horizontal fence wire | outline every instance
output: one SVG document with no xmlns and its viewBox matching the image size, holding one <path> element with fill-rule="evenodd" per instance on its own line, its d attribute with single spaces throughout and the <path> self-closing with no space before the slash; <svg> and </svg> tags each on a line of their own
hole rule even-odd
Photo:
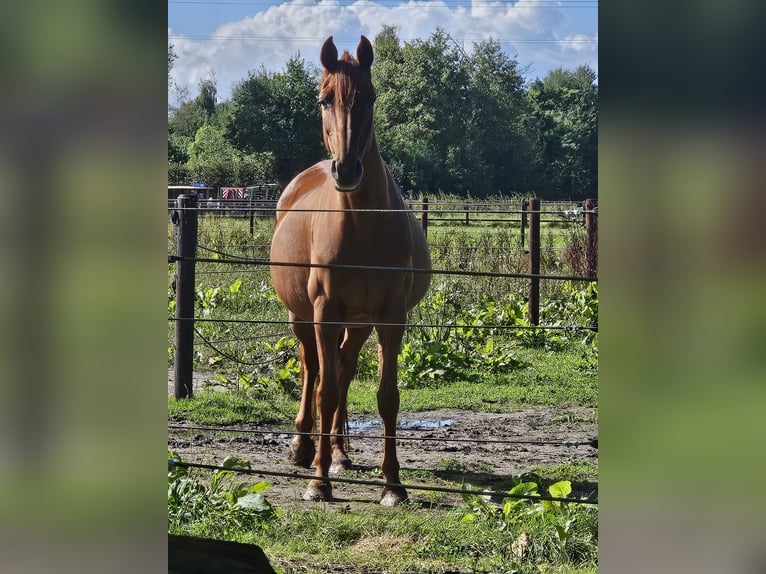
<svg viewBox="0 0 766 574">
<path fill-rule="evenodd" d="M 243 256 L 220 250 L 223 248 L 242 248 L 247 251 L 261 249 L 265 251 L 270 250 L 270 245 L 266 244 L 252 245 L 243 246 L 238 244 L 219 244 L 214 246 L 199 244 L 198 248 L 205 251 L 215 253 L 221 255 L 229 255 L 233 258 L 238 258 Z M 487 245 L 460 245 L 460 251 L 496 251 L 507 252 L 511 249 L 519 249 L 517 244 L 505 246 Z M 429 243 L 429 248 L 434 250 L 455 249 L 454 245 L 443 243 Z M 566 249 L 563 247 L 557 247 L 554 249 Z"/>
<path fill-rule="evenodd" d="M 244 246 L 236 244 L 227 244 L 223 246 L 230 247 L 243 247 L 248 250 L 256 250 L 261 249 L 265 251 L 270 250 L 271 244 L 249 244 Z M 214 246 L 202 244 L 197 244 L 198 249 L 199 249 L 219 254 L 223 253 L 220 251 L 221 245 Z"/>
<path fill-rule="evenodd" d="M 346 438 L 358 440 L 380 440 L 389 438 L 407 442 L 416 442 L 420 441 L 429 442 L 484 444 L 497 444 L 543 446 L 572 447 L 587 446 L 598 449 L 598 438 L 585 440 L 549 441 L 540 441 L 505 439 L 471 439 L 444 437 L 422 437 L 398 434 L 394 436 L 382 435 L 373 435 L 358 433 L 307 433 L 295 431 L 213 427 L 201 426 L 168 425 L 169 430 L 181 432 L 188 431 L 200 431 L 268 435 L 303 436 L 315 437 Z"/>
<path fill-rule="evenodd" d="M 549 496 L 544 494 L 536 495 L 530 495 L 484 490 L 462 489 L 429 485 L 406 484 L 340 477 L 323 477 L 295 472 L 290 473 L 257 469 L 241 468 L 228 468 L 210 464 L 194 463 L 172 459 L 168 459 L 168 470 L 174 467 L 187 468 L 196 468 L 217 471 L 229 471 L 242 474 L 277 477 L 290 479 L 313 480 L 319 480 L 330 483 L 334 482 L 341 483 L 381 487 L 386 488 L 403 488 L 409 490 L 417 490 L 479 496 L 486 496 L 500 498 L 510 498 L 533 501 L 544 501 L 593 505 L 598 505 L 598 500 L 582 499 Z"/>
<path fill-rule="evenodd" d="M 168 210 L 183 210 L 229 211 L 255 212 L 260 211 L 338 213 L 400 213 L 416 211 L 463 214 L 467 213 L 478 214 L 486 213 L 499 214 L 537 214 L 574 216 L 588 214 L 598 214 L 600 208 L 587 209 L 579 202 L 548 204 L 542 203 L 539 210 L 515 208 L 509 208 L 510 202 L 452 201 L 429 200 L 425 201 L 404 199 L 406 207 L 400 209 L 390 208 L 332 208 L 320 209 L 282 208 L 278 207 L 278 200 L 253 200 L 245 199 L 199 198 L 197 207 L 169 205 L 176 200 L 168 200 Z M 208 206 L 211 202 L 216 206 Z"/>
<path fill-rule="evenodd" d="M 306 263 L 273 261 L 262 259 L 250 259 L 233 256 L 229 259 L 186 257 L 168 253 L 168 264 L 180 261 L 193 261 L 199 263 L 215 263 L 241 265 L 256 265 L 290 267 L 364 271 L 422 273 L 436 275 L 481 276 L 501 278 L 532 279 L 538 279 L 583 282 L 597 282 L 597 278 L 592 277 L 519 273 L 486 272 L 455 270 L 450 270 L 419 268 L 358 265 Z"/>
<path fill-rule="evenodd" d="M 271 339 L 289 334 L 292 334 L 286 330 L 285 331 L 269 333 L 258 335 L 253 335 L 249 336 L 215 340 L 212 341 L 205 339 L 204 344 L 203 342 L 195 343 L 197 345 L 207 344 L 210 345 L 237 342 L 243 342 L 266 339 Z"/>
<path fill-rule="evenodd" d="M 353 328 L 372 327 L 391 327 L 424 328 L 467 329 L 530 330 L 542 330 L 587 331 L 599 332 L 597 326 L 567 326 L 545 325 L 541 326 L 533 325 L 509 325 L 487 324 L 479 325 L 457 324 L 437 324 L 368 322 L 324 321 L 300 321 L 278 320 L 238 319 L 221 319 L 190 317 L 168 317 L 168 321 L 185 321 L 217 323 L 271 324 L 289 324 L 322 325 L 340 326 Z"/>
<path fill-rule="evenodd" d="M 230 270 L 226 271 L 222 270 L 207 270 L 203 271 L 195 270 L 195 275 L 229 275 L 234 272 Z M 248 273 L 246 274 L 255 273 L 269 273 L 269 269 L 259 268 L 252 269 L 242 270 L 237 270 L 237 273 Z"/>
<path fill-rule="evenodd" d="M 210 214 L 220 213 L 225 214 L 242 213 L 240 214 L 259 213 L 273 215 L 280 212 L 315 213 L 401 213 L 428 214 L 430 221 L 432 215 L 439 216 L 452 215 L 456 217 L 463 217 L 468 214 L 476 218 L 476 222 L 482 221 L 481 215 L 525 215 L 536 214 L 562 217 L 563 219 L 540 220 L 549 223 L 555 222 L 559 223 L 588 214 L 598 215 L 598 209 L 588 210 L 581 209 L 575 210 L 520 210 L 474 211 L 472 206 L 469 210 L 458 208 L 453 210 L 425 208 L 385 209 L 365 209 L 361 208 L 335 209 L 312 209 L 257 207 L 239 207 L 223 205 L 219 207 L 168 207 L 168 211 L 196 211 L 201 213 Z M 511 220 L 503 219 L 499 222 L 510 222 Z M 521 220 L 512 220 L 519 224 Z M 454 221 L 453 217 L 445 220 Z"/>
<path fill-rule="evenodd" d="M 244 361 L 222 350 L 204 336 L 198 329 L 194 328 L 194 331 L 199 338 L 202 339 L 203 343 L 212 349 L 221 356 L 235 363 L 248 366 L 262 367 L 273 364 L 275 362 L 279 355 L 272 356 L 271 358 L 265 359 L 255 362 Z M 298 342 L 287 349 L 294 351 L 298 348 Z"/>
</svg>

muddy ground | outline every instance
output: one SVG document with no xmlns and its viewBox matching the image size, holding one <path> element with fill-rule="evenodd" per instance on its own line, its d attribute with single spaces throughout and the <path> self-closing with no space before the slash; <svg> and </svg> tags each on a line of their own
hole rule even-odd
<svg viewBox="0 0 766 574">
<path fill-rule="evenodd" d="M 501 492 L 513 485 L 510 478 L 535 469 L 579 461 L 598 462 L 598 450 L 590 446 L 562 446 L 558 444 L 518 444 L 513 441 L 542 442 L 587 441 L 597 436 L 596 409 L 583 407 L 544 407 L 534 406 L 509 414 L 479 413 L 454 409 L 444 409 L 415 413 L 399 413 L 398 451 L 403 483 L 445 485 L 465 482 Z M 308 470 L 293 466 L 288 460 L 292 426 L 290 420 L 281 425 L 238 425 L 237 429 L 252 429 L 259 433 L 198 430 L 169 431 L 168 448 L 178 453 L 185 461 L 218 464 L 231 454 L 247 458 L 254 469 L 287 473 L 314 473 Z M 349 454 L 354 464 L 352 469 L 343 473 L 344 477 L 377 480 L 383 479 L 379 469 L 383 445 L 382 439 L 352 438 Z M 253 482 L 265 479 L 273 485 L 264 493 L 273 504 L 299 503 L 306 485 L 303 479 L 250 476 Z M 343 506 L 378 502 L 380 488 L 372 485 L 335 484 L 332 490 L 337 502 Z M 351 434 L 382 435 L 379 416 L 351 414 L 350 418 Z M 415 490 L 409 490 L 410 501 L 426 504 L 458 502 L 459 496 Z M 573 482 L 574 494 L 597 498 L 597 482 Z M 172 425 L 195 426 L 185 421 L 168 421 Z M 431 476 L 417 471 L 432 471 Z"/>
</svg>

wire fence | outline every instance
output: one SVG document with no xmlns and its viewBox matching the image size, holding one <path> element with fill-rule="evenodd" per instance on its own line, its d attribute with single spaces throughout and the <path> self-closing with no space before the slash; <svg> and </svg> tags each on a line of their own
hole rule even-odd
<svg viewBox="0 0 766 574">
<path fill-rule="evenodd" d="M 558 497 L 542 494 L 526 494 L 485 490 L 449 487 L 408 483 L 392 483 L 372 480 L 333 476 L 320 478 L 323 482 L 372 486 L 387 488 L 403 488 L 407 490 L 413 490 L 489 497 L 503 499 L 508 498 L 533 501 L 543 501 L 590 505 L 598 505 L 598 499 Z M 170 471 L 173 467 L 188 468 L 195 468 L 216 471 L 229 471 L 241 474 L 277 477 L 295 480 L 316 480 L 317 476 L 303 473 L 274 471 L 262 469 L 242 468 L 238 467 L 228 468 L 216 465 L 183 461 L 170 458 L 167 463 Z"/>
<path fill-rule="evenodd" d="M 208 266 L 225 266 L 237 273 L 266 273 L 270 267 L 287 266 L 328 269 L 370 273 L 428 273 L 433 276 L 498 279 L 510 280 L 596 283 L 596 275 L 493 271 L 466 269 L 415 269 L 404 267 L 302 263 L 276 261 L 256 255 L 268 250 L 270 245 L 262 244 L 246 246 L 209 241 L 200 245 L 195 245 L 191 255 L 181 252 L 168 254 L 168 264 L 203 264 L 207 266 L 196 274 L 224 274 L 232 271 L 212 269 Z M 411 211 L 421 214 L 422 218 L 434 221 L 434 214 L 450 215 L 444 221 L 467 225 L 481 222 L 481 214 L 507 217 L 520 214 L 522 238 L 528 220 L 545 214 L 553 217 L 550 222 L 579 225 L 584 217 L 597 215 L 598 209 L 512 209 L 500 202 L 475 202 L 470 205 L 441 202 L 432 202 L 419 208 L 413 204 Z M 345 327 L 397 326 L 412 329 L 474 329 L 495 331 L 514 330 L 580 332 L 598 332 L 598 325 L 520 324 L 513 322 L 506 324 L 466 324 L 460 321 L 438 322 L 422 321 L 407 324 L 339 321 L 322 323 Z M 427 442 L 435 441 L 468 444 L 492 444 L 563 447 L 570 448 L 585 447 L 598 449 L 598 439 L 549 440 L 446 438 L 409 435 L 396 435 L 396 441 Z M 193 327 L 197 344 L 209 346 L 220 356 L 239 365 L 262 367 L 283 357 L 285 352 L 294 351 L 294 345 L 270 356 L 249 362 L 233 353 L 225 352 L 220 345 L 282 334 L 273 332 L 245 337 L 207 338 L 197 327 Z M 359 440 L 380 440 L 395 437 L 350 433 L 328 435 L 283 431 L 168 425 L 171 432 L 207 431 L 298 436 L 304 434 Z M 184 213 L 229 215 L 250 217 L 253 236 L 255 216 L 271 217 L 277 213 L 276 205 L 260 205 L 246 207 L 176 208 L 174 217 L 182 218 Z M 193 311 L 169 317 L 170 322 L 192 325 L 210 323 L 238 325 L 279 325 L 287 327 L 289 321 L 260 318 L 220 317 L 197 316 Z M 335 482 L 442 492 L 483 495 L 503 498 L 511 496 L 507 492 L 480 491 L 425 485 L 392 485 L 378 481 L 332 477 L 323 480 Z M 250 474 L 312 480 L 318 477 L 293 472 L 241 469 L 225 469 Z M 169 460 L 169 465 L 191 468 L 218 470 L 224 468 L 213 465 Z M 466 250 L 465 262 L 473 262 L 482 248 L 502 252 L 500 246 L 485 245 Z M 542 496 L 516 497 L 597 505 L 597 500 L 561 499 Z M 428 245 L 436 251 L 450 249 L 450 244 Z M 195 255 L 198 248 L 211 255 L 202 257 Z M 294 321 L 299 324 L 318 325 L 316 321 Z M 530 249 L 540 249 L 539 241 L 535 247 L 530 233 Z M 378 212 L 390 210 L 358 210 L 369 212 Z M 501 223 L 512 223 L 510 217 Z M 495 224 L 501 220 L 485 221 Z M 239 248 L 243 254 L 234 253 Z"/>
<path fill-rule="evenodd" d="M 169 430 L 178 432 L 195 431 L 206 431 L 228 433 L 266 435 L 299 436 L 341 438 L 360 440 L 374 440 L 393 439 L 400 441 L 482 444 L 522 445 L 537 446 L 553 446 L 570 448 L 574 447 L 587 446 L 598 449 L 598 438 L 584 440 L 561 440 L 539 441 L 516 439 L 490 439 L 447 437 L 417 436 L 398 434 L 394 436 L 377 434 L 373 435 L 361 433 L 325 433 L 315 432 L 307 433 L 294 431 L 267 429 L 253 429 L 230 427 L 223 428 L 219 427 L 188 425 L 168 425 Z"/>
<path fill-rule="evenodd" d="M 186 261 L 198 263 L 208 263 L 253 266 L 277 267 L 313 268 L 343 270 L 410 273 L 436 275 L 448 275 L 474 277 L 512 278 L 519 279 L 540 279 L 560 281 L 595 282 L 597 278 L 571 275 L 560 275 L 533 273 L 507 273 L 497 272 L 437 269 L 423 268 L 360 265 L 287 262 L 262 259 L 249 259 L 226 254 L 230 259 L 197 257 L 185 257 L 168 253 L 168 263 L 173 263 L 179 261 Z"/>
<path fill-rule="evenodd" d="M 192 255 L 168 253 L 168 263 L 193 263 L 195 275 L 223 275 L 229 273 L 266 273 L 272 267 L 287 266 L 381 273 L 392 272 L 421 273 L 438 276 L 488 280 L 505 279 L 535 283 L 540 281 L 593 283 L 597 281 L 596 276 L 531 272 L 494 271 L 467 269 L 416 269 L 405 267 L 303 263 L 270 260 L 256 255 L 270 249 L 269 244 L 246 245 L 246 253 L 241 255 L 225 249 L 220 243 L 196 244 Z M 598 332 L 597 324 L 582 325 L 578 324 L 541 324 L 536 320 L 531 324 L 521 324 L 517 321 L 493 324 L 485 322 L 437 322 L 420 320 L 401 324 L 387 323 L 379 326 L 403 326 L 407 329 L 476 329 L 494 332 L 509 331 L 559 331 L 565 333 Z M 424 200 L 423 214 L 430 209 L 442 207 L 443 211 L 462 210 L 477 212 L 492 210 L 504 214 L 523 213 L 527 216 L 553 213 L 566 216 L 598 213 L 598 208 L 587 202 L 573 205 L 578 209 L 563 209 L 573 204 L 554 203 L 538 209 L 530 209 L 527 201 L 523 202 L 523 209 L 509 209 L 509 203 L 501 201 L 449 202 Z M 288 321 L 259 318 L 219 317 L 197 316 L 193 313 L 176 314 L 170 322 L 198 324 L 211 323 L 239 325 L 288 325 Z M 264 335 L 260 334 L 214 341 L 206 337 L 195 327 L 196 338 L 229 361 L 246 366 L 262 366 L 266 360 L 247 361 L 223 350 L 220 345 L 233 342 L 262 339 Z M 503 252 L 500 246 L 482 245 L 463 250 L 459 266 L 464 267 L 475 263 L 479 249 Z M 244 209 L 249 212 L 275 208 L 276 202 L 262 202 Z M 338 322 L 333 324 L 350 327 L 369 327 L 374 323 L 361 322 Z M 175 211 L 200 211 L 199 207 L 186 208 L 180 205 Z M 211 255 L 203 257 L 196 255 L 197 248 Z M 379 212 L 403 210 L 363 210 L 350 211 Z M 314 321 L 297 321 L 296 323 L 316 325 Z M 439 251 L 440 246 L 428 245 L 432 250 Z M 243 204 L 242 200 L 225 202 Z M 198 270 L 196 264 L 204 264 L 203 268 Z M 229 270 L 214 267 L 226 266 Z M 195 340 L 193 345 L 199 345 L 200 341 Z"/>
</svg>

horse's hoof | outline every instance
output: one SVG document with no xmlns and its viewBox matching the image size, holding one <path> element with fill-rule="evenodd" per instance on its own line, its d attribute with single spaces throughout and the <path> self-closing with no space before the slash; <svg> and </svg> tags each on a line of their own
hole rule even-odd
<svg viewBox="0 0 766 574">
<path fill-rule="evenodd" d="M 305 436 L 296 436 L 292 441 L 290 449 L 289 460 L 292 464 L 305 468 L 310 468 L 313 462 L 316 452 L 316 448 L 312 438 Z"/>
<path fill-rule="evenodd" d="M 352 461 L 348 456 L 344 455 L 344 456 L 333 459 L 332 463 L 329 470 L 330 474 L 336 475 L 340 474 L 343 470 L 347 470 L 352 468 Z"/>
<path fill-rule="evenodd" d="M 396 488 L 385 488 L 380 503 L 382 506 L 393 507 L 403 502 L 408 501 L 408 496 L 406 490 L 403 488 L 400 487 Z"/>
<path fill-rule="evenodd" d="M 313 480 L 307 488 L 303 496 L 303 500 L 308 501 L 322 501 L 329 502 L 333 500 L 332 493 L 332 488 L 329 483 L 319 482 L 316 485 Z"/>
</svg>

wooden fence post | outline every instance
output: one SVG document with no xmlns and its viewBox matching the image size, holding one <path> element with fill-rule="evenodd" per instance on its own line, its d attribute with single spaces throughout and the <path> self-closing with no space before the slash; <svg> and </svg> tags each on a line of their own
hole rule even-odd
<svg viewBox="0 0 766 574">
<path fill-rule="evenodd" d="M 586 276 L 595 280 L 598 272 L 598 242 L 597 203 L 592 199 L 586 199 L 584 204 L 585 214 L 586 243 L 585 247 L 586 263 Z"/>
<path fill-rule="evenodd" d="M 173 213 L 173 221 L 177 227 L 177 254 L 180 258 L 176 262 L 175 289 L 175 356 L 174 367 L 175 371 L 174 394 L 176 399 L 191 397 L 193 393 L 193 360 L 194 322 L 190 319 L 194 317 L 195 297 L 195 261 L 197 249 L 198 216 L 196 195 L 184 195 L 179 196 L 176 201 L 177 210 Z"/>
<path fill-rule="evenodd" d="M 465 221 L 464 223 L 467 227 L 469 224 L 469 204 L 467 203 L 464 204 L 465 214 Z"/>
<path fill-rule="evenodd" d="M 251 239 L 254 235 L 254 215 L 255 211 L 253 207 L 253 194 L 254 190 L 249 193 L 248 203 L 249 211 L 249 228 Z"/>
<path fill-rule="evenodd" d="M 522 250 L 525 245 L 525 232 L 527 224 L 527 215 L 528 207 L 529 203 L 527 199 L 523 199 L 521 206 L 521 226 L 520 237 Z"/>
<path fill-rule="evenodd" d="M 540 236 L 540 200 L 532 197 L 529 201 L 529 271 L 530 275 L 539 275 L 540 271 L 540 255 L 541 251 Z M 528 315 L 529 323 L 535 325 L 539 325 L 539 293 L 540 281 L 539 277 L 532 277 L 530 280 L 528 300 Z"/>
<path fill-rule="evenodd" d="M 423 210 L 421 220 L 422 227 L 425 235 L 427 238 L 428 230 L 428 219 L 429 201 L 427 196 L 425 196 L 422 201 L 422 208 Z"/>
</svg>

